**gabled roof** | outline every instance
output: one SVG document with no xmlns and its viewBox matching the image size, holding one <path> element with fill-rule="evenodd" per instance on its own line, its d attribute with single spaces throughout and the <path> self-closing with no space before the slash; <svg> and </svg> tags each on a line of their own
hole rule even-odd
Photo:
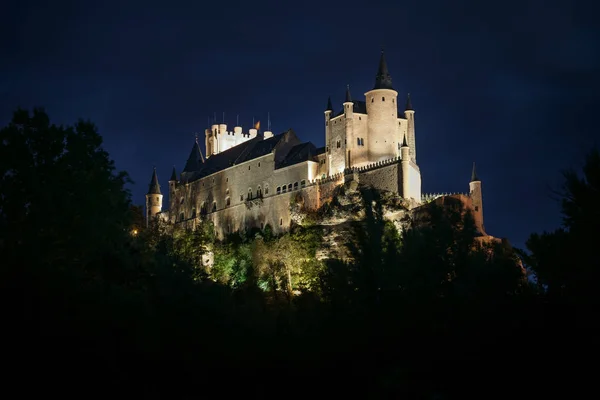
<svg viewBox="0 0 600 400">
<path fill-rule="evenodd" d="M 263 135 L 259 135 L 249 140 L 220 153 L 213 155 L 205 160 L 200 169 L 196 171 L 186 171 L 182 174 L 186 182 L 191 182 L 204 177 L 223 170 L 230 167 L 265 155 L 271 153 L 280 142 L 289 134 L 295 135 L 291 129 L 287 131 L 267 139 L 263 139 Z"/>
<path fill-rule="evenodd" d="M 317 154 L 317 150 L 315 146 L 311 142 L 307 142 L 296 145 L 290 149 L 287 155 L 275 168 L 283 168 L 292 165 L 300 163 L 306 161 L 313 161 Z"/>
</svg>

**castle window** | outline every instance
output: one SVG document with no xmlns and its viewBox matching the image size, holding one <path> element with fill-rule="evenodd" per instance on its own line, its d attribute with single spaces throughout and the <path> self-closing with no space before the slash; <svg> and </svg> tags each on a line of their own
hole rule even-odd
<svg viewBox="0 0 600 400">
<path fill-rule="evenodd" d="M 185 218 L 184 217 L 184 213 L 182 213 L 184 212 L 180 213 L 180 221 L 183 222 Z"/>
<path fill-rule="evenodd" d="M 258 167 L 260 167 L 260 161 L 258 164 Z"/>
<path fill-rule="evenodd" d="M 286 193 L 287 189 L 287 187 L 288 186 L 284 185 L 282 187 L 282 193 Z"/>
<path fill-rule="evenodd" d="M 240 197 L 240 201 L 243 201 L 244 200 L 244 196 L 243 193 Z"/>
<path fill-rule="evenodd" d="M 371 100 L 372 104 L 374 102 L 374 98 L 372 98 Z"/>
<path fill-rule="evenodd" d="M 359 115 L 359 120 L 361 120 L 361 117 Z"/>
<path fill-rule="evenodd" d="M 478 212 L 478 206 L 476 206 L 474 207 L 476 212 Z"/>
<path fill-rule="evenodd" d="M 382 101 L 384 102 L 385 101 L 385 97 L 382 97 Z"/>
<path fill-rule="evenodd" d="M 213 203 L 212 211 L 215 212 L 217 211 L 217 205 L 215 200 Z"/>
<path fill-rule="evenodd" d="M 266 186 L 265 184 L 265 195 L 268 195 L 269 189 L 268 183 Z"/>
<path fill-rule="evenodd" d="M 229 189 L 226 189 L 226 195 L 229 195 Z"/>
<path fill-rule="evenodd" d="M 294 190 L 297 190 L 298 188 L 298 182 L 295 182 L 294 185 Z"/>
<path fill-rule="evenodd" d="M 337 140 L 336 145 L 337 148 L 340 148 L 341 146 L 341 140 Z"/>
<path fill-rule="evenodd" d="M 181 206 L 183 203 L 184 205 L 184 197 L 182 197 L 180 201 Z"/>
<path fill-rule="evenodd" d="M 329 146 L 326 146 L 326 152 L 329 153 Z"/>
<path fill-rule="evenodd" d="M 252 190 L 250 187 L 248 190 L 247 200 L 251 200 L 252 198 Z"/>
<path fill-rule="evenodd" d="M 281 226 L 283 221 L 282 220 L 281 218 L 280 220 L 280 226 Z"/>
<path fill-rule="evenodd" d="M 292 191 L 292 185 L 291 182 L 288 186 L 288 191 Z"/>
<path fill-rule="evenodd" d="M 300 184 L 302 188 L 305 187 L 306 181 L 305 180 L 301 180 Z"/>
<path fill-rule="evenodd" d="M 357 138 L 357 144 L 359 147 L 361 143 L 360 142 L 360 138 Z"/>
<path fill-rule="evenodd" d="M 252 169 L 251 168 L 250 164 L 248 167 L 248 170 Z"/>
<path fill-rule="evenodd" d="M 201 214 L 204 214 L 202 215 L 206 214 L 207 210 L 206 208 L 206 204 L 204 201 L 201 206 Z"/>
<path fill-rule="evenodd" d="M 157 203 L 159 201 L 159 197 L 157 195 L 156 199 Z"/>
<path fill-rule="evenodd" d="M 230 197 L 226 197 L 226 206 L 230 206 Z"/>
<path fill-rule="evenodd" d="M 262 196 L 262 190 L 260 184 L 257 188 L 257 198 L 261 198 Z"/>
<path fill-rule="evenodd" d="M 226 178 L 226 182 L 228 182 L 228 178 Z"/>
<path fill-rule="evenodd" d="M 279 194 L 281 193 L 281 187 L 277 187 L 276 189 L 276 193 Z"/>
<path fill-rule="evenodd" d="M 393 105 L 395 102 L 394 97 L 392 100 Z"/>
<path fill-rule="evenodd" d="M 191 218 L 194 219 L 192 218 L 196 218 L 196 208 L 194 207 L 193 206 L 192 211 Z"/>
</svg>

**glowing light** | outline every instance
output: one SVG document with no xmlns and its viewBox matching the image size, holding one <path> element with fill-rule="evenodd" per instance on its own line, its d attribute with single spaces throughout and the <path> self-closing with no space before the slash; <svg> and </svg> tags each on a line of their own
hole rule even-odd
<svg viewBox="0 0 600 400">
<path fill-rule="evenodd" d="M 135 228 L 132 232 L 132 235 L 135 236 L 138 234 L 138 230 L 136 229 Z"/>
</svg>

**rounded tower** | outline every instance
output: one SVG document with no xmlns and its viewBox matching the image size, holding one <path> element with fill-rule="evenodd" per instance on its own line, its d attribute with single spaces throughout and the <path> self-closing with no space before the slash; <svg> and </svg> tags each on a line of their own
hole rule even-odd
<svg viewBox="0 0 600 400">
<path fill-rule="evenodd" d="M 485 234 L 485 230 L 483 222 L 482 192 L 482 184 L 476 173 L 475 163 L 473 163 L 473 166 L 471 178 L 469 185 L 470 190 L 469 194 L 472 204 L 472 209 L 473 215 L 475 222 L 476 227 L 480 230 L 482 234 Z"/>
<path fill-rule="evenodd" d="M 416 163 L 416 150 L 415 129 L 415 125 L 414 116 L 415 112 L 412 106 L 411 100 L 410 93 L 407 94 L 407 99 L 404 114 L 407 121 L 407 142 L 409 146 L 412 160 Z"/>
<path fill-rule="evenodd" d="M 146 226 L 148 226 L 151 219 L 155 217 L 162 209 L 162 205 L 163 195 L 161 194 L 160 187 L 157 176 L 156 172 L 156 168 L 154 168 L 152 177 L 149 186 L 149 190 L 146 196 Z"/>
<path fill-rule="evenodd" d="M 354 103 L 351 96 L 350 91 L 349 85 L 347 85 L 346 91 L 345 100 L 343 104 L 344 112 L 344 119 L 345 123 L 344 128 L 345 129 L 344 142 L 345 159 L 344 168 L 350 168 L 352 165 L 352 148 L 354 144 Z"/>
<path fill-rule="evenodd" d="M 325 154 L 326 174 L 328 177 L 330 174 L 330 149 L 331 127 L 331 122 L 330 122 L 333 111 L 333 105 L 332 107 L 331 96 L 328 97 L 327 107 L 324 112 L 325 122 L 325 140 L 326 150 Z"/>
<path fill-rule="evenodd" d="M 366 106 L 368 117 L 367 126 L 369 161 L 374 162 L 393 158 L 397 156 L 397 149 L 401 139 L 398 134 L 397 111 L 397 100 L 398 92 L 392 87 L 392 79 L 388 70 L 384 52 L 382 50 L 380 59 L 378 72 L 376 76 L 375 84 L 373 89 L 365 94 L 366 98 Z"/>
<path fill-rule="evenodd" d="M 410 189 L 410 149 L 407 143 L 406 136 L 404 136 L 403 141 L 401 148 L 401 152 L 402 184 L 402 192 L 401 197 L 407 201 L 410 197 L 411 192 Z"/>
</svg>

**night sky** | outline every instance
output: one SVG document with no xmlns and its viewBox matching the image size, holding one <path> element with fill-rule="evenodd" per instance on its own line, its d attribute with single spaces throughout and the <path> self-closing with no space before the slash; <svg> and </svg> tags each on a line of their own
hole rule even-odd
<svg viewBox="0 0 600 400">
<path fill-rule="evenodd" d="M 489 234 L 507 238 L 520 247 L 531 232 L 553 229 L 560 224 L 559 207 L 549 191 L 560 183 L 562 168 L 579 167 L 597 137 L 598 102 L 600 95 L 600 37 L 592 2 L 562 1 L 386 1 L 292 1 L 255 2 L 201 1 L 10 1 L 0 7 L 0 125 L 4 127 L 17 107 L 43 106 L 55 123 L 71 124 L 81 117 L 95 122 L 118 169 L 128 171 L 135 183 L 131 188 L 134 202 L 142 205 L 154 164 L 165 189 L 173 164 L 181 172 L 197 132 L 202 134 L 213 114 L 233 127 L 237 115 L 246 132 L 255 117 L 265 129 L 268 111 L 276 134 L 292 127 L 301 139 L 312 141 L 317 147 L 324 146 L 324 110 L 330 94 L 336 110 L 341 107 L 347 83 L 355 99 L 364 99 L 363 94 L 373 87 L 380 51 L 383 45 L 393 82 L 401 100 L 410 91 L 416 119 L 417 160 L 422 174 L 423 192 L 467 192 L 473 160 L 483 184 L 485 226 Z"/>
</svg>

